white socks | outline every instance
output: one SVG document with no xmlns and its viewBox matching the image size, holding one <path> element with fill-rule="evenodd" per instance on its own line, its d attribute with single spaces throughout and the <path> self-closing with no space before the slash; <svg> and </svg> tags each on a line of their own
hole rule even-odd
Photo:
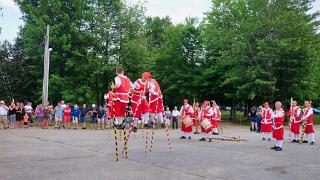
<svg viewBox="0 0 320 180">
<path fill-rule="evenodd" d="M 282 148 L 283 140 L 276 140 L 276 145 L 274 146 Z"/>
</svg>

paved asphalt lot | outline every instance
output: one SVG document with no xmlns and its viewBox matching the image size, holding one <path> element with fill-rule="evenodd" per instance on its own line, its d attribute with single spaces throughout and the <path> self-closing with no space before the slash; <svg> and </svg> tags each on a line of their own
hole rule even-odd
<svg viewBox="0 0 320 180">
<path fill-rule="evenodd" d="M 153 150 L 150 154 L 144 152 L 145 140 L 142 136 L 142 129 L 129 140 L 129 158 L 125 160 L 121 154 L 118 162 L 115 161 L 114 137 L 111 131 L 93 130 L 56 130 L 52 129 L 44 130 L 36 128 L 6 130 L 0 129 L 0 180 L 28 179 L 32 180 L 43 179 L 74 179 L 78 180 L 99 179 L 134 179 L 164 179 L 168 180 L 181 179 L 243 179 L 250 180 L 291 179 L 320 179 L 320 162 L 318 138 L 316 135 L 316 144 L 312 146 L 308 144 L 299 145 L 288 142 L 288 132 L 285 133 L 286 141 L 282 152 L 276 152 L 270 149 L 274 142 L 262 141 L 260 134 L 249 132 L 248 128 L 237 126 L 224 126 L 224 136 L 239 136 L 250 141 L 244 142 L 228 142 L 224 141 L 198 142 L 199 135 L 195 135 L 193 140 L 179 140 L 180 130 L 170 131 L 173 152 L 169 152 L 166 134 L 164 130 L 156 130 Z M 118 149 L 122 149 L 122 142 Z M 318 133 L 319 128 L 315 128 Z M 149 140 L 151 131 L 149 130 Z"/>
</svg>

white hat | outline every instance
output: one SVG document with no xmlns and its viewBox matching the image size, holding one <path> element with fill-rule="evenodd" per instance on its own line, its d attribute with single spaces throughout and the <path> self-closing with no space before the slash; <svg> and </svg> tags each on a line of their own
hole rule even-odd
<svg viewBox="0 0 320 180">
<path fill-rule="evenodd" d="M 92 107 L 95 108 L 97 106 L 94 104 L 92 104 Z"/>
<path fill-rule="evenodd" d="M 1 99 L 0 104 L 4 104 L 6 103 L 2 100 Z"/>
</svg>

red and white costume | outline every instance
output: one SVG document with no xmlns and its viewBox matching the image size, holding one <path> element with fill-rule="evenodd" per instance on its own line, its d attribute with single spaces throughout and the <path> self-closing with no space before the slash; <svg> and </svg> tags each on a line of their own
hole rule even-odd
<svg viewBox="0 0 320 180">
<path fill-rule="evenodd" d="M 272 128 L 272 116 L 273 112 L 272 109 L 268 108 L 263 108 L 262 111 L 262 116 L 261 127 L 261 131 L 264 135 L 264 138 L 271 138 Z"/>
<path fill-rule="evenodd" d="M 201 116 L 201 123 L 204 119 L 208 119 L 211 122 L 212 126 L 206 129 L 201 126 L 201 130 L 203 138 L 209 137 L 207 138 L 212 138 L 212 130 L 214 129 L 214 125 L 212 124 L 212 120 L 211 120 L 213 115 L 213 109 L 209 107 L 211 106 L 207 106 L 202 108 L 200 116 Z"/>
<path fill-rule="evenodd" d="M 290 130 L 293 134 L 294 132 L 294 139 L 298 141 L 299 139 L 300 130 L 300 126 L 301 118 L 300 119 L 301 109 L 300 110 L 299 106 L 293 106 L 295 107 L 291 107 L 289 112 L 290 118 Z"/>
<path fill-rule="evenodd" d="M 274 118 L 274 123 L 273 138 L 277 139 L 276 140 L 276 142 L 275 147 L 279 147 L 282 148 L 282 146 L 284 138 L 284 129 L 283 124 L 285 117 L 285 113 L 283 109 L 282 108 L 278 110 L 275 110 L 273 114 L 272 115 L 273 120 Z"/>
<path fill-rule="evenodd" d="M 314 142 L 314 132 L 315 132 L 313 128 L 313 109 L 311 108 L 304 108 L 303 113 L 303 115 L 302 120 L 304 121 L 308 121 L 306 122 L 305 135 L 306 133 L 305 139 L 309 141 L 309 140 L 313 142 Z"/>
<path fill-rule="evenodd" d="M 274 123 L 273 138 L 275 138 L 277 140 L 283 140 L 284 138 L 284 129 L 283 125 L 285 113 L 283 109 L 282 108 L 279 110 L 275 110 L 272 116 L 274 119 Z"/>
<path fill-rule="evenodd" d="M 212 113 L 213 113 L 212 117 L 211 122 L 213 126 L 213 131 L 214 133 L 218 133 L 219 120 L 220 122 L 221 120 L 221 112 L 219 106 L 215 106 L 213 107 L 212 108 Z"/>
<path fill-rule="evenodd" d="M 190 137 L 191 137 L 192 131 L 192 125 L 191 125 L 187 127 L 185 125 L 183 122 L 183 119 L 187 117 L 192 118 L 194 111 L 191 105 L 187 104 L 185 104 L 185 105 L 181 107 L 180 114 L 182 120 L 181 125 L 181 130 L 184 134 L 185 137 L 189 136 Z"/>
<path fill-rule="evenodd" d="M 129 102 L 129 92 L 130 90 L 133 86 L 129 78 L 123 75 L 118 75 L 115 79 L 115 87 L 114 102 L 115 110 L 116 124 L 122 124 L 122 120 L 126 115 L 126 109 Z"/>
<path fill-rule="evenodd" d="M 148 81 L 143 82 L 142 79 L 139 79 L 135 81 L 134 86 L 135 91 L 139 91 L 137 92 L 133 92 L 132 90 L 132 96 L 131 101 L 132 111 L 134 115 L 134 117 L 138 119 L 142 119 L 142 115 L 146 113 L 148 113 L 149 109 L 148 102 L 146 98 L 146 95 L 148 91 Z M 149 114 L 148 115 L 149 117 Z"/>
<path fill-rule="evenodd" d="M 114 93 L 111 91 L 110 90 L 107 94 L 106 93 L 104 97 L 106 104 L 107 109 L 108 107 L 108 115 L 107 113 L 108 118 L 113 118 L 114 114 L 113 109 L 113 103 L 112 101 L 114 97 Z"/>
<path fill-rule="evenodd" d="M 162 95 L 160 87 L 158 83 L 155 79 L 150 79 L 149 82 L 149 108 L 152 121 L 153 120 L 160 120 L 162 124 L 163 122 L 164 124 L 163 115 L 164 110 L 163 107 L 163 95 Z"/>
<path fill-rule="evenodd" d="M 200 108 L 199 107 L 195 107 L 194 109 L 193 120 L 193 127 L 195 127 L 197 131 L 197 128 L 199 125 L 199 118 Z"/>
</svg>

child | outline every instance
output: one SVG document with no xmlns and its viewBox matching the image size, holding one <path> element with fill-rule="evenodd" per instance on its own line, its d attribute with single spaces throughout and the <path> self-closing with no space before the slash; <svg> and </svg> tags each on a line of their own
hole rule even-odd
<svg viewBox="0 0 320 180">
<path fill-rule="evenodd" d="M 70 130 L 70 126 L 71 112 L 71 108 L 69 107 L 69 103 L 68 103 L 65 108 L 64 111 L 64 128 L 66 128 L 67 126 L 65 125 L 68 125 L 68 130 L 69 128 Z"/>
<path fill-rule="evenodd" d="M 29 117 L 27 113 L 25 113 L 24 117 L 23 115 L 24 124 L 24 128 L 28 128 L 28 123 Z"/>
<path fill-rule="evenodd" d="M 104 125 L 105 117 L 104 119 L 105 113 L 105 112 L 103 108 L 101 107 L 103 106 L 99 106 L 98 115 L 98 129 L 99 131 L 101 125 L 103 130 L 104 130 Z"/>
<path fill-rule="evenodd" d="M 73 112 L 72 110 L 73 121 L 74 129 L 78 129 L 78 123 L 80 115 L 80 111 L 77 105 L 75 105 L 74 108 Z"/>
</svg>

